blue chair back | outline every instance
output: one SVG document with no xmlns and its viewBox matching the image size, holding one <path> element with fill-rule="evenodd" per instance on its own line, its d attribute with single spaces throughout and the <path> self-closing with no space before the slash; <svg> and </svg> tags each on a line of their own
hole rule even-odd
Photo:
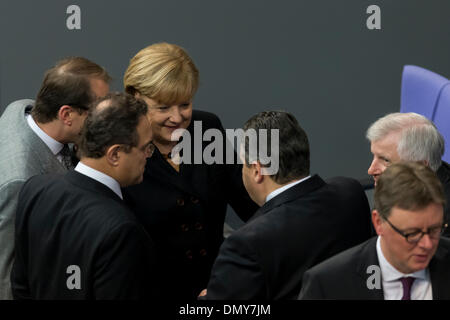
<svg viewBox="0 0 450 320">
<path fill-rule="evenodd" d="M 445 85 L 449 83 L 448 79 L 436 73 L 420 67 L 411 65 L 407 65 L 403 68 L 401 91 L 401 99 L 400 112 L 405 113 L 410 112 L 414 112 L 422 115 L 433 121 L 439 96 L 442 89 Z"/>
<path fill-rule="evenodd" d="M 445 151 L 442 160 L 447 161 L 445 162 L 450 162 L 450 82 L 443 87 L 440 93 L 435 112 L 435 116 L 433 121 L 439 131 L 443 137 L 445 141 Z"/>
</svg>

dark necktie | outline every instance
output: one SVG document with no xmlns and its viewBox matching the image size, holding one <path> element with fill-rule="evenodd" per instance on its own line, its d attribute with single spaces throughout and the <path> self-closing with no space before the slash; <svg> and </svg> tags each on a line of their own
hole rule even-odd
<svg viewBox="0 0 450 320">
<path fill-rule="evenodd" d="M 72 161 L 72 153 L 68 145 L 69 144 L 64 144 L 64 145 L 60 152 L 58 153 L 61 155 L 62 159 L 62 161 L 61 161 L 63 165 L 66 169 L 70 170 L 74 168 Z"/>
<path fill-rule="evenodd" d="M 399 279 L 401 282 L 403 286 L 403 296 L 401 300 L 411 300 L 411 288 L 413 283 L 415 279 L 414 277 L 404 277 Z"/>
</svg>

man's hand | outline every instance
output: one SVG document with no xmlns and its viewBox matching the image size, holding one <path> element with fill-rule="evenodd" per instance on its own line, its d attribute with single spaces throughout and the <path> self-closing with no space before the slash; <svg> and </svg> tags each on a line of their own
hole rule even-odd
<svg viewBox="0 0 450 320">
<path fill-rule="evenodd" d="M 202 297 L 207 295 L 207 289 L 203 289 L 198 296 L 198 297 Z"/>
</svg>

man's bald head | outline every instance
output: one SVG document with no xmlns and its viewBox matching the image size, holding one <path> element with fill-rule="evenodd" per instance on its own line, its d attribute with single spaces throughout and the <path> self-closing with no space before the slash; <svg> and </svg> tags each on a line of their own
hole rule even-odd
<svg viewBox="0 0 450 320">
<path fill-rule="evenodd" d="M 81 142 L 79 146 L 79 150 L 81 158 L 85 157 L 90 158 L 100 158 L 104 156 L 107 148 L 115 144 L 121 144 L 130 147 L 137 146 L 139 137 L 136 129 L 141 118 L 146 116 L 147 112 L 147 106 L 145 102 L 130 95 L 125 93 L 111 93 L 106 96 L 96 101 L 89 112 L 81 132 Z"/>
</svg>

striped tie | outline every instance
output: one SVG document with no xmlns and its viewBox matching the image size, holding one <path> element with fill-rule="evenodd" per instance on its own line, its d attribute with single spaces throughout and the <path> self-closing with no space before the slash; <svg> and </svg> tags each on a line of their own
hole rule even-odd
<svg viewBox="0 0 450 320">
<path fill-rule="evenodd" d="M 69 170 L 74 169 L 71 156 L 72 156 L 72 153 L 68 145 L 69 144 L 64 144 L 64 146 L 63 147 L 59 153 L 61 156 L 61 161 L 64 167 Z"/>
</svg>

